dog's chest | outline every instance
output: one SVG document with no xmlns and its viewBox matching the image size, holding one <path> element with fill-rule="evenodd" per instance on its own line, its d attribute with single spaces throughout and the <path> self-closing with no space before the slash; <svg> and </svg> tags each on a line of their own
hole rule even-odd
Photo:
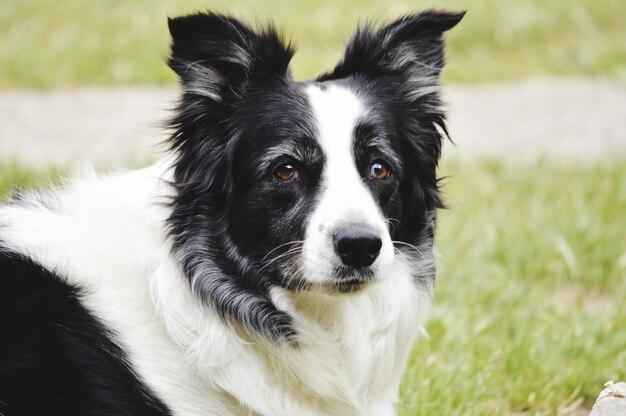
<svg viewBox="0 0 626 416">
<path fill-rule="evenodd" d="M 397 265 L 390 276 L 367 293 L 330 304 L 311 305 L 307 302 L 296 302 L 294 306 L 300 313 L 297 323 L 302 334 L 301 359 L 309 363 L 300 368 L 303 379 L 312 378 L 311 383 L 326 383 L 331 386 L 340 401 L 352 402 L 358 415 L 379 415 L 392 414 L 403 369 L 415 337 L 421 329 L 421 324 L 428 305 L 428 294 L 421 292 L 403 265 Z M 329 414 L 339 414 L 330 409 Z"/>
</svg>

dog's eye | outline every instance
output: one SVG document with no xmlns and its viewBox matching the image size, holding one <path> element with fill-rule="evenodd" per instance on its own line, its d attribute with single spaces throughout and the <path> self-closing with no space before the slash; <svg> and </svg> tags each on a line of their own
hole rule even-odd
<svg viewBox="0 0 626 416">
<path fill-rule="evenodd" d="M 288 182 L 298 178 L 299 174 L 298 170 L 290 163 L 286 163 L 277 167 L 274 172 L 274 176 L 281 181 Z"/>
<path fill-rule="evenodd" d="M 370 170 L 370 179 L 385 180 L 392 174 L 390 169 L 384 162 L 378 161 L 371 165 Z"/>
</svg>

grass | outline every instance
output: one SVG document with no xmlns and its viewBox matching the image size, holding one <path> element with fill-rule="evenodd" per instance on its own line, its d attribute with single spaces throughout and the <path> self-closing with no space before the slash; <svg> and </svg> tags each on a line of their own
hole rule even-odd
<svg viewBox="0 0 626 416">
<path fill-rule="evenodd" d="M 624 322 L 626 311 L 626 242 L 623 217 L 626 210 L 626 164 L 615 162 L 596 166 L 578 167 L 539 163 L 528 166 L 511 166 L 496 162 L 485 161 L 478 163 L 444 163 L 443 174 L 451 175 L 445 188 L 451 209 L 440 212 L 438 239 L 440 267 L 433 313 L 427 327 L 431 340 L 419 339 L 404 378 L 402 394 L 404 405 L 401 413 L 406 416 L 503 415 L 563 415 L 567 406 L 581 410 L 590 407 L 605 381 L 626 379 L 626 332 Z M 38 185 L 47 179 L 20 170 L 17 166 L 0 167 L 0 193 L 6 193 L 8 183 Z"/>
<path fill-rule="evenodd" d="M 3 58 L 0 68 L 0 88 L 53 88 L 88 85 L 164 84 L 174 83 L 174 77 L 164 63 L 169 48 L 166 17 L 208 9 L 234 14 L 250 22 L 265 22 L 272 19 L 300 44 L 300 51 L 293 60 L 295 78 L 305 79 L 332 67 L 341 55 L 344 40 L 349 37 L 358 22 L 369 18 L 384 22 L 401 14 L 431 7 L 470 11 L 461 25 L 449 34 L 449 65 L 444 74 L 445 81 L 462 82 L 480 82 L 550 75 L 607 75 L 626 80 L 626 3 L 622 0 L 581 0 L 574 2 L 559 0 L 381 0 L 349 0 L 341 2 L 326 0 L 301 0 L 289 2 L 278 0 L 137 0 L 133 1 L 111 0 L 66 0 L 62 2 L 51 0 L 0 1 L 0 54 Z"/>
<path fill-rule="evenodd" d="M 428 326 L 431 339 L 418 341 L 404 382 L 405 415 L 555 415 L 569 405 L 590 408 L 604 381 L 625 379 L 626 373 L 626 332 L 623 321 L 626 314 L 626 238 L 624 231 L 624 213 L 626 209 L 626 165 L 617 163 L 592 167 L 562 167 L 546 164 L 511 167 L 493 161 L 470 165 L 446 165 L 444 171 L 452 176 L 446 189 L 453 209 L 441 212 L 438 239 L 441 264 L 433 315 Z"/>
<path fill-rule="evenodd" d="M 0 202 L 16 188 L 23 188 L 27 189 L 40 187 L 48 182 L 57 182 L 59 171 L 53 169 L 49 172 L 44 173 L 29 169 L 22 168 L 16 163 L 12 163 L 4 164 L 0 163 Z"/>
</svg>

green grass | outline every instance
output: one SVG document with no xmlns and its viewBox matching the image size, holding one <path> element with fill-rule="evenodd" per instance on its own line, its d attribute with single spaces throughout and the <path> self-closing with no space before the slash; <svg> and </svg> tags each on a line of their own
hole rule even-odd
<svg viewBox="0 0 626 416">
<path fill-rule="evenodd" d="M 40 187 L 49 183 L 53 183 L 58 182 L 59 172 L 57 169 L 53 169 L 48 172 L 44 173 L 29 169 L 22 168 L 16 163 L 4 164 L 0 163 L 0 203 L 13 191 L 17 188 L 22 188 L 27 189 Z"/>
<path fill-rule="evenodd" d="M 526 166 L 508 166 L 501 163 L 484 161 L 479 163 L 445 163 L 442 174 L 450 175 L 445 188 L 451 209 L 440 212 L 438 239 L 440 268 L 432 317 L 427 325 L 430 341 L 423 338 L 417 342 L 403 384 L 403 416 L 503 415 L 556 415 L 561 407 L 576 403 L 589 409 L 606 379 L 622 380 L 626 378 L 626 234 L 624 230 L 624 214 L 626 210 L 626 164 L 617 162 L 585 167 L 564 166 L 542 163 Z M 0 193 L 6 193 L 8 183 L 33 186 L 43 184 L 47 179 L 11 166 L 0 168 Z"/>
<path fill-rule="evenodd" d="M 559 167 L 547 164 L 507 167 L 499 163 L 484 162 L 476 165 L 446 165 L 444 171 L 451 175 L 446 188 L 452 209 L 441 212 L 438 239 L 440 270 L 432 318 L 427 326 L 431 339 L 418 341 L 404 382 L 405 415 L 554 415 L 562 407 L 583 399 L 581 405 L 590 408 L 604 381 L 624 379 L 626 375 L 626 239 L 624 216 L 626 209 L 626 163 L 592 167 Z"/>
<path fill-rule="evenodd" d="M 348 0 L 339 2 L 327 0 L 301 0 L 288 2 L 279 0 L 171 0 L 167 1 L 147 0 L 63 0 L 0 0 L 0 88 L 52 88 L 86 85 L 159 84 L 174 82 L 174 77 L 164 63 L 168 49 L 166 17 L 208 9 L 234 14 L 250 22 L 265 22 L 272 19 L 301 46 L 293 61 L 295 78 L 305 79 L 331 67 L 341 55 L 343 43 L 353 31 L 358 21 L 373 19 L 383 22 L 404 13 L 431 7 L 469 10 L 465 20 L 449 34 L 449 65 L 443 77 L 449 82 L 480 82 L 546 75 L 605 75 L 626 79 L 626 3 L 622 0 L 472 0 Z"/>
</svg>

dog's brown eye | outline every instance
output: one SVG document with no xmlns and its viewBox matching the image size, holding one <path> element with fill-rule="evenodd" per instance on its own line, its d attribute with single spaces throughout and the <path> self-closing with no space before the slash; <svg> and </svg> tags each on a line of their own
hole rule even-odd
<svg viewBox="0 0 626 416">
<path fill-rule="evenodd" d="M 282 181 L 290 181 L 298 177 L 298 172 L 296 168 L 291 164 L 287 163 L 279 166 L 274 172 L 275 177 Z"/>
<path fill-rule="evenodd" d="M 376 162 L 371 165 L 370 172 L 370 177 L 373 179 L 383 180 L 387 179 L 390 175 L 391 174 L 390 169 L 387 165 L 381 162 Z"/>
</svg>

